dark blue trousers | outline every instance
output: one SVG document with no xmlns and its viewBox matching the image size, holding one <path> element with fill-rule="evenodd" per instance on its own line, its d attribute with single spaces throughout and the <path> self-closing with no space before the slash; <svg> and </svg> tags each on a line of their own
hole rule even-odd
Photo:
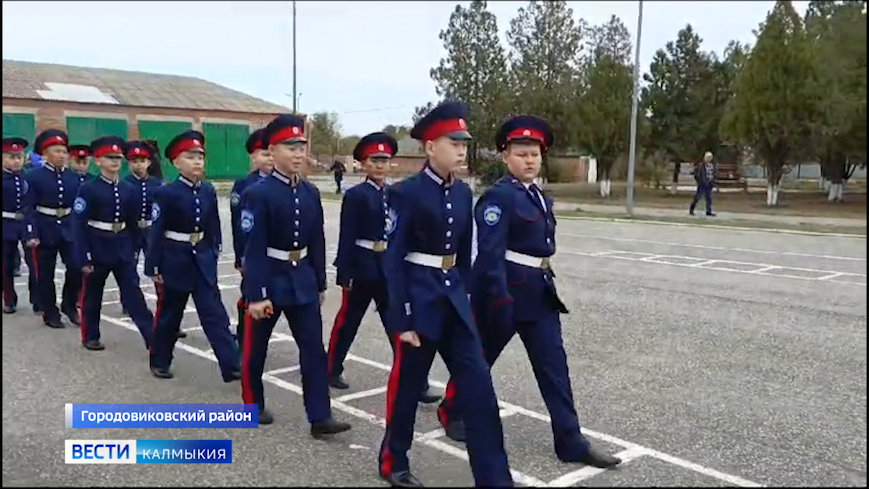
<svg viewBox="0 0 869 489">
<path fill-rule="evenodd" d="M 327 373 L 327 360 L 322 340 L 322 322 L 320 306 L 318 302 L 296 306 L 285 306 L 275 305 L 272 316 L 255 322 L 247 312 L 245 319 L 242 359 L 242 399 L 245 404 L 258 404 L 261 410 L 265 408 L 264 392 L 262 379 L 267 353 L 268 345 L 273 329 L 281 314 L 285 315 L 299 351 L 304 403 L 308 421 L 312 423 L 324 422 L 331 417 L 331 403 L 329 395 Z"/>
<path fill-rule="evenodd" d="M 60 311 L 69 312 L 75 310 L 79 297 L 79 293 L 82 282 L 82 273 L 73 256 L 73 243 L 64 241 L 54 246 L 48 246 L 41 244 L 36 248 L 37 290 L 38 304 L 46 320 L 60 320 Z M 55 274 L 56 262 L 59 254 L 66 268 L 61 300 L 61 306 L 59 311 L 56 303 Z"/>
<path fill-rule="evenodd" d="M 5 306 L 17 307 L 18 296 L 14 288 L 14 271 L 20 262 L 20 256 L 18 252 L 18 240 L 2 240 L 2 280 L 3 302 Z"/>
<path fill-rule="evenodd" d="M 553 311 L 532 322 L 516 322 L 510 325 L 497 324 L 484 320 L 480 307 L 476 308 L 483 350 L 487 363 L 491 367 L 514 335 L 518 333 L 525 346 L 540 391 L 550 415 L 556 455 L 563 460 L 574 460 L 585 455 L 589 447 L 588 443 L 581 434 L 580 423 L 575 408 L 565 350 L 563 346 L 560 318 L 557 311 Z M 467 417 L 467 412 L 473 411 L 473 407 L 461 410 L 461 406 L 474 406 L 463 404 L 456 394 L 460 388 L 451 379 L 447 386 L 445 399 L 439 411 L 439 418 L 443 424 Z"/>
<path fill-rule="evenodd" d="M 92 273 L 84 275 L 81 293 L 81 342 L 100 340 L 100 315 L 106 281 L 110 273 L 114 276 L 118 286 L 122 304 L 139 330 L 145 342 L 145 346 L 149 349 L 154 320 L 153 315 L 148 308 L 141 289 L 136 263 L 132 260 L 113 264 L 94 264 Z"/>
<path fill-rule="evenodd" d="M 392 473 L 410 469 L 407 453 L 411 446 L 420 391 L 427 377 L 436 352 L 440 354 L 456 383 L 456 394 L 461 405 L 474 406 L 466 414 L 466 436 L 470 465 L 477 486 L 496 487 L 512 487 L 513 483 L 504 446 L 503 431 L 496 398 L 488 366 L 482 354 L 480 340 L 474 331 L 470 330 L 449 302 L 444 301 L 442 310 L 443 331 L 439 342 L 431 341 L 421 337 L 421 345 L 416 347 L 400 341 L 398 335 L 394 336 L 394 360 L 387 387 L 386 431 L 379 454 L 380 474 L 385 477 Z"/>
<path fill-rule="evenodd" d="M 695 194 L 693 198 L 689 209 L 693 212 L 702 197 L 705 199 L 706 209 L 707 214 L 712 214 L 712 193 L 713 187 L 710 185 L 704 185 L 698 184 Z"/>
<path fill-rule="evenodd" d="M 342 290 L 342 303 L 334 321 L 327 353 L 330 377 L 340 375 L 344 372 L 344 362 L 363 318 L 372 300 L 375 304 L 385 330 L 387 318 L 386 310 L 387 298 L 386 282 L 381 281 L 375 282 L 354 282 L 354 286 L 349 290 Z M 423 387 L 423 394 L 429 390 L 428 378 L 426 378 Z M 387 338 L 391 347 L 395 346 L 387 334 Z"/>
<path fill-rule="evenodd" d="M 151 367 L 169 369 L 173 358 L 173 351 L 188 299 L 192 296 L 201 325 L 216 357 L 224 381 L 231 381 L 233 372 L 239 369 L 237 348 L 229 329 L 229 317 L 223 304 L 218 287 L 210 285 L 203 277 L 199 276 L 193 292 L 171 288 L 171 284 L 163 284 L 156 287 L 158 299 L 155 313 L 154 328 L 151 337 L 150 359 Z"/>
<path fill-rule="evenodd" d="M 41 311 L 38 300 L 38 288 L 37 279 L 38 271 L 35 264 L 36 250 L 25 246 L 23 249 L 24 260 L 28 268 L 28 284 L 29 300 L 33 309 L 37 313 Z"/>
</svg>

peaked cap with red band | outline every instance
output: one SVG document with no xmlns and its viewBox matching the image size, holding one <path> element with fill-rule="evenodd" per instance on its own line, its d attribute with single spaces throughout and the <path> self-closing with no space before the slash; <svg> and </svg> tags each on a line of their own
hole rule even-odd
<svg viewBox="0 0 869 489">
<path fill-rule="evenodd" d="M 257 129 L 249 136 L 246 142 L 246 148 L 248 154 L 253 154 L 255 150 L 262 149 L 267 149 L 268 145 L 266 141 L 264 141 L 264 129 Z"/>
<path fill-rule="evenodd" d="M 123 156 L 124 152 L 125 142 L 123 138 L 116 136 L 106 136 L 95 139 L 90 146 L 90 151 L 94 158 L 99 158 L 104 156 L 113 155 Z"/>
<path fill-rule="evenodd" d="M 165 156 L 171 160 L 175 160 L 181 153 L 194 149 L 198 149 L 204 152 L 205 146 L 205 138 L 202 133 L 194 130 L 188 130 L 173 138 L 167 146 L 164 152 Z"/>
<path fill-rule="evenodd" d="M 266 146 L 285 142 L 289 143 L 300 142 L 307 142 L 304 132 L 305 126 L 305 119 L 297 115 L 289 114 L 282 114 L 273 119 L 264 129 L 264 141 Z"/>
<path fill-rule="evenodd" d="M 505 150 L 508 143 L 523 141 L 539 143 L 544 151 L 552 145 L 554 138 L 553 134 L 547 122 L 539 117 L 527 115 L 520 115 L 512 118 L 505 122 L 499 129 L 496 135 L 496 147 L 500 150 Z"/>
<path fill-rule="evenodd" d="M 150 160 L 153 158 L 150 147 L 142 141 L 128 141 L 124 148 L 124 153 L 127 160 L 131 160 L 134 158 L 146 158 Z"/>
<path fill-rule="evenodd" d="M 468 113 L 468 109 L 465 105 L 458 102 L 442 102 L 427 114 L 411 129 L 410 136 L 422 142 L 434 140 L 444 136 L 457 141 L 473 139 L 467 129 L 466 121 Z"/>
<path fill-rule="evenodd" d="M 25 139 L 17 137 L 11 137 L 9 138 L 3 138 L 2 143 L 2 153 L 22 153 L 29 144 Z"/>
<path fill-rule="evenodd" d="M 398 143 L 394 138 L 383 132 L 375 132 L 367 135 L 360 140 L 355 147 L 353 153 L 354 159 L 361 162 L 370 157 L 385 157 L 390 158 L 396 154 L 398 150 Z"/>
<path fill-rule="evenodd" d="M 69 157 L 86 158 L 91 156 L 90 147 L 89 145 L 68 145 Z"/>
<path fill-rule="evenodd" d="M 34 148 L 35 152 L 41 155 L 49 147 L 53 145 L 59 145 L 68 146 L 68 137 L 65 132 L 57 129 L 47 129 L 37 136 L 34 142 Z"/>
</svg>

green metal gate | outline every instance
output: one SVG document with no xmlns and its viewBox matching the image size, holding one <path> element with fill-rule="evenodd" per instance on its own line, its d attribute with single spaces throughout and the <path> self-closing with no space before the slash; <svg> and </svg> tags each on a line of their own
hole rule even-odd
<svg viewBox="0 0 869 489">
<path fill-rule="evenodd" d="M 240 178 L 248 172 L 250 160 L 246 150 L 246 141 L 250 134 L 249 126 L 236 124 L 202 123 L 202 131 L 206 141 L 206 174 L 210 180 L 223 179 L 235 179 Z"/>
<path fill-rule="evenodd" d="M 174 121 L 148 121 L 142 120 L 137 122 L 138 126 L 139 140 L 153 139 L 157 142 L 160 152 L 162 176 L 165 181 L 171 181 L 177 178 L 178 173 L 171 161 L 166 158 L 164 152 L 169 142 L 175 137 L 183 132 L 190 130 L 192 126 L 190 122 Z"/>
<path fill-rule="evenodd" d="M 70 145 L 90 145 L 92 141 L 100 137 L 107 136 L 116 136 L 124 138 L 125 141 L 128 137 L 127 126 L 127 122 L 121 119 L 80 117 L 66 117 L 66 126 Z M 92 160 L 89 167 L 89 173 L 97 175 L 100 172 Z M 126 176 L 129 172 L 125 161 L 121 169 L 121 177 Z"/>
<path fill-rule="evenodd" d="M 13 137 L 20 137 L 26 139 L 29 145 L 28 149 L 32 150 L 35 137 L 36 126 L 35 121 L 35 116 L 32 114 L 18 113 L 2 113 L 2 138 Z"/>
</svg>

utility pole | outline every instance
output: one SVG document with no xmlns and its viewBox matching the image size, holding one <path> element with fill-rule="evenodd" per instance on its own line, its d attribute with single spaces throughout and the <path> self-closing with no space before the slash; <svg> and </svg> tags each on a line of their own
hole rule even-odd
<svg viewBox="0 0 869 489">
<path fill-rule="evenodd" d="M 297 93 L 297 80 L 296 75 L 297 57 L 296 14 L 296 1 L 292 0 L 293 14 L 292 18 L 293 50 L 293 72 L 292 76 L 293 90 L 293 112 L 296 113 L 297 111 L 298 98 Z"/>
<path fill-rule="evenodd" d="M 631 116 L 630 127 L 630 140 L 627 181 L 626 198 L 626 208 L 628 216 L 633 216 L 634 180 L 636 161 L 637 128 L 639 92 L 639 67 L 642 27 L 643 1 L 639 0 L 638 23 L 633 75 L 633 87 Z"/>
</svg>

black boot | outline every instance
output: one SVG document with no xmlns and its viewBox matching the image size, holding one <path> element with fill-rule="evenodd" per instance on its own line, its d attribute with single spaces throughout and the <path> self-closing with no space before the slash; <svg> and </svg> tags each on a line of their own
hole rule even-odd
<svg viewBox="0 0 869 489">
<path fill-rule="evenodd" d="M 229 377 L 225 378 L 224 379 L 224 383 L 228 383 L 242 379 L 241 378 L 241 374 L 240 370 L 235 370 L 230 373 Z"/>
<path fill-rule="evenodd" d="M 313 423 L 311 426 L 311 435 L 316 438 L 326 435 L 331 435 L 341 433 L 350 430 L 351 426 L 349 423 L 336 421 L 332 417 L 326 420 L 318 423 Z"/>
<path fill-rule="evenodd" d="M 70 308 L 66 308 L 63 312 L 67 316 L 71 323 L 77 325 L 81 325 L 80 316 L 78 310 L 74 307 Z"/>
<path fill-rule="evenodd" d="M 82 343 L 85 348 L 92 351 L 100 351 L 105 349 L 105 346 L 98 340 L 90 340 Z"/>
<path fill-rule="evenodd" d="M 341 374 L 330 377 L 329 382 L 330 387 L 337 389 L 342 390 L 348 389 L 350 386 L 346 382 Z"/>
<path fill-rule="evenodd" d="M 273 415 L 267 409 L 261 409 L 258 414 L 258 424 L 265 425 L 273 424 L 274 420 Z"/>
<path fill-rule="evenodd" d="M 170 379 L 174 377 L 174 376 L 168 369 L 164 368 L 156 368 L 158 367 L 150 367 L 151 372 L 155 377 L 163 379 Z"/>
<path fill-rule="evenodd" d="M 424 487 L 420 481 L 408 471 L 391 472 L 389 475 L 383 478 L 393 487 Z"/>
<path fill-rule="evenodd" d="M 188 337 L 187 333 L 183 331 L 178 331 L 176 334 L 176 338 L 179 339 L 183 339 Z"/>
<path fill-rule="evenodd" d="M 421 397 L 420 402 L 424 404 L 432 404 L 441 400 L 442 396 L 435 393 L 429 388 L 423 392 Z"/>
<path fill-rule="evenodd" d="M 65 328 L 65 324 L 61 320 L 60 318 L 44 318 L 44 324 L 49 327 L 55 329 L 61 329 Z"/>
<path fill-rule="evenodd" d="M 574 463 L 582 463 L 586 465 L 603 469 L 614 467 L 623 461 L 619 458 L 608 454 L 590 445 L 585 454 L 574 459 L 562 459 L 563 462 Z"/>
<path fill-rule="evenodd" d="M 7 314 L 11 314 L 16 312 L 16 305 L 12 304 L 10 304 L 3 307 L 3 313 Z"/>
</svg>

